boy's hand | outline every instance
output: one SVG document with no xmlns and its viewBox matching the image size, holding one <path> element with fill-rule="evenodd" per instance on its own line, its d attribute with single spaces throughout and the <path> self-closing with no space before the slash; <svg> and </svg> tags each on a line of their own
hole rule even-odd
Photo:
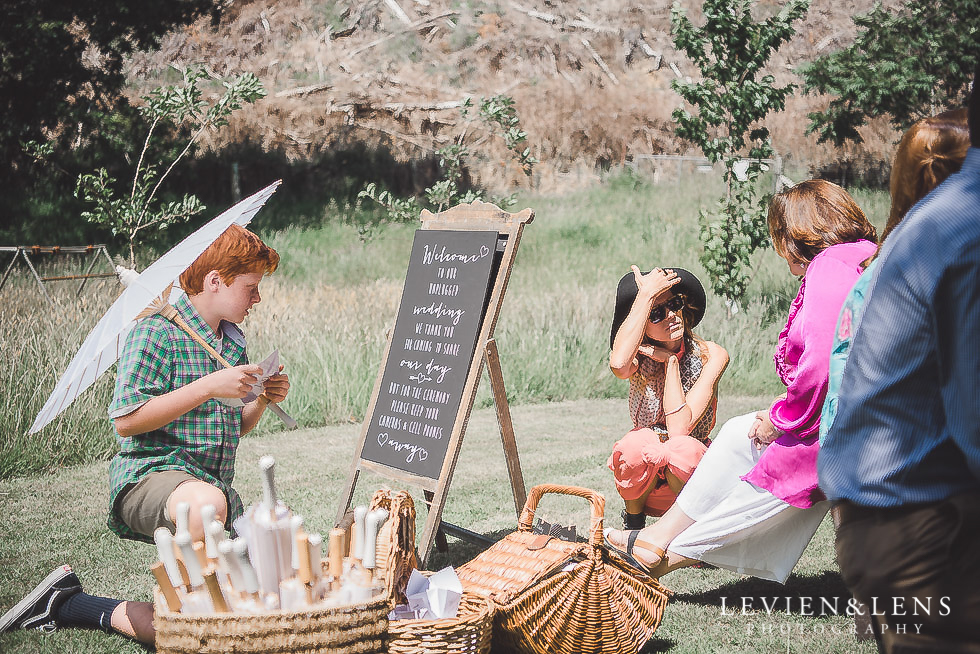
<svg viewBox="0 0 980 654">
<path fill-rule="evenodd" d="M 262 372 L 260 365 L 247 364 L 224 369 L 211 373 L 205 377 L 211 382 L 211 397 L 244 398 L 251 390 L 252 386 L 258 379 Z"/>
<path fill-rule="evenodd" d="M 278 403 L 283 401 L 286 397 L 290 387 L 288 375 L 282 373 L 283 366 L 280 366 L 280 372 L 272 375 L 264 382 L 264 395 L 272 402 Z"/>
</svg>

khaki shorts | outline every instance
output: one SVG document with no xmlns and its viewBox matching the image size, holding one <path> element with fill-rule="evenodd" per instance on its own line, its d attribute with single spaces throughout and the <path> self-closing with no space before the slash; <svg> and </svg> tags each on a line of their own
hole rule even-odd
<svg viewBox="0 0 980 654">
<path fill-rule="evenodd" d="M 174 531 L 176 527 L 167 510 L 168 499 L 178 486 L 187 481 L 199 481 L 199 479 L 181 470 L 168 470 L 150 473 L 137 483 L 122 492 L 116 502 L 116 514 L 133 531 L 152 539 L 155 530 L 162 526 Z"/>
</svg>

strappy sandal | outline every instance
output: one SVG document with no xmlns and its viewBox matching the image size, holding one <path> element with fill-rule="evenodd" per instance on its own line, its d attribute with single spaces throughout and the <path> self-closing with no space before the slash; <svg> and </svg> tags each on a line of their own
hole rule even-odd
<svg viewBox="0 0 980 654">
<path fill-rule="evenodd" d="M 639 539 L 640 530 L 629 530 L 626 549 L 624 550 L 612 544 L 608 538 L 609 533 L 614 530 L 606 528 L 603 533 L 604 541 L 607 548 L 615 554 L 643 572 L 653 577 L 652 570 L 666 559 L 666 550 L 653 544 Z M 649 566 L 636 559 L 633 555 L 633 550 L 636 547 L 652 552 L 659 557 L 659 561 L 653 566 Z"/>
</svg>

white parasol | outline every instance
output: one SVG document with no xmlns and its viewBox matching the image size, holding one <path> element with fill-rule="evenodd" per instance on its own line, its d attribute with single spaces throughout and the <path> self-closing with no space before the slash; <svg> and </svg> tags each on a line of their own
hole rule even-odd
<svg viewBox="0 0 980 654">
<path fill-rule="evenodd" d="M 146 309 L 158 299 L 205 249 L 232 224 L 246 226 L 282 182 L 277 181 L 233 206 L 187 237 L 148 267 L 130 283 L 86 338 L 37 416 L 28 433 L 36 433 L 56 417 L 116 361 L 127 336 Z"/>
</svg>

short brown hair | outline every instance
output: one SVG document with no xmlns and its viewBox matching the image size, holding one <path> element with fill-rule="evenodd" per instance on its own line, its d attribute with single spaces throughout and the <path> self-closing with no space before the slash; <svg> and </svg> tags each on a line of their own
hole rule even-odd
<svg viewBox="0 0 980 654">
<path fill-rule="evenodd" d="M 832 245 L 865 239 L 874 242 L 878 241 L 876 230 L 850 195 L 842 188 L 826 180 L 814 179 L 801 182 L 775 195 L 770 204 L 768 214 L 768 226 L 775 250 L 783 257 L 800 264 L 808 263 L 819 253 Z"/>
<path fill-rule="evenodd" d="M 211 270 L 216 270 L 225 284 L 230 285 L 238 275 L 253 273 L 273 273 L 279 264 L 279 256 L 277 252 L 263 243 L 255 234 L 234 223 L 224 232 L 181 274 L 179 279 L 182 289 L 189 295 L 195 295 L 203 291 L 204 278 Z"/>
</svg>

